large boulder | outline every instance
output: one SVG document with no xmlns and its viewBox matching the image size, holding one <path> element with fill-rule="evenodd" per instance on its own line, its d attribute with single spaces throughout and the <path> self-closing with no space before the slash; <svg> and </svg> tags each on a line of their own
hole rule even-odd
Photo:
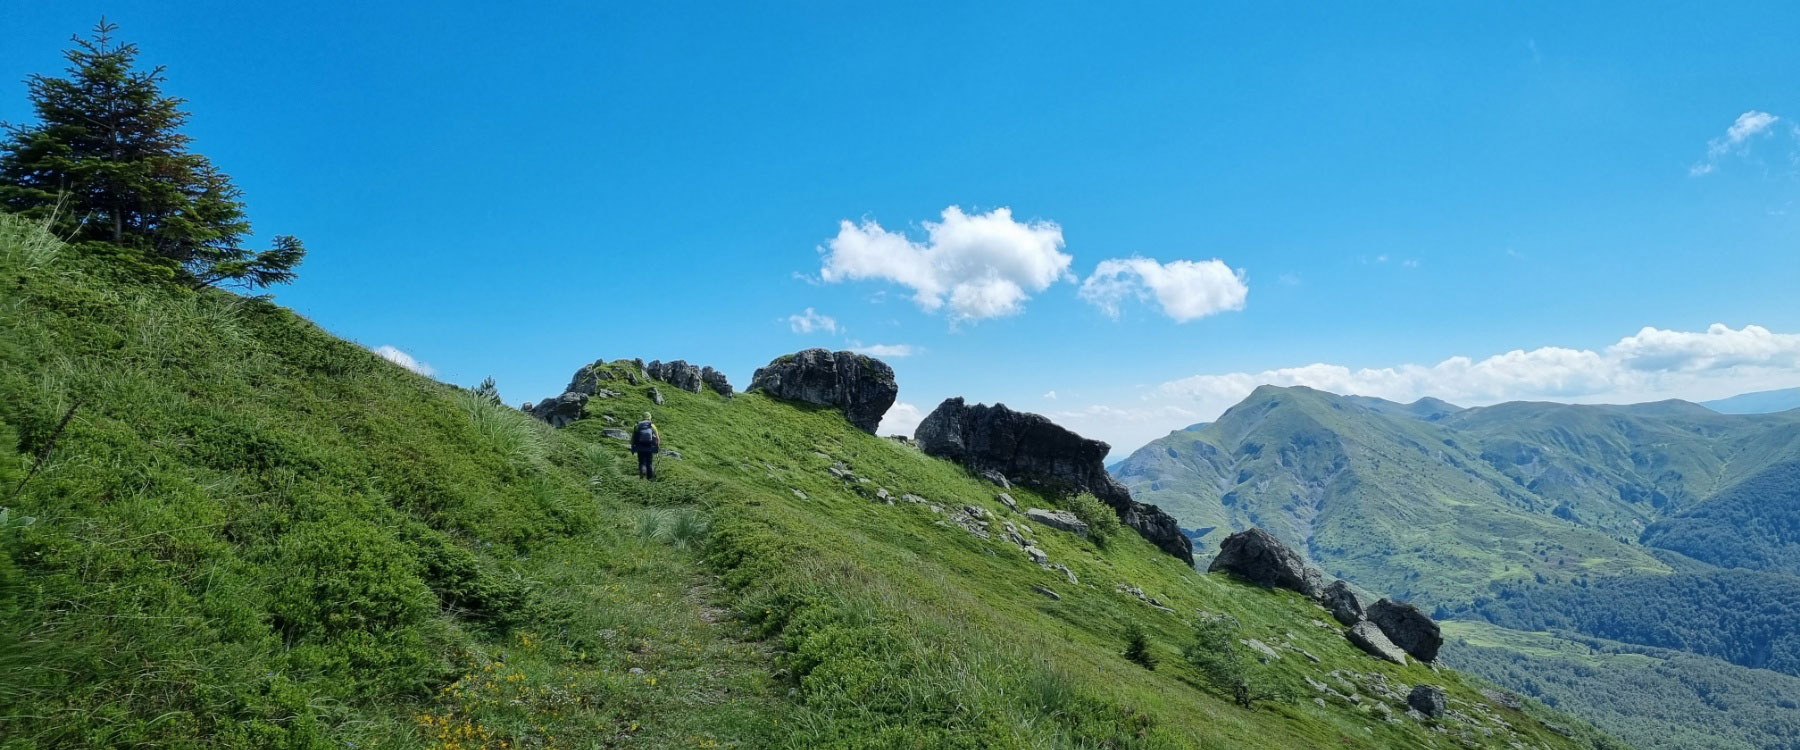
<svg viewBox="0 0 1800 750">
<path fill-rule="evenodd" d="M 1406 664 L 1406 652 L 1389 640 L 1381 630 L 1371 622 L 1364 620 L 1351 627 L 1345 634 L 1349 641 L 1371 655 L 1402 665 Z"/>
<path fill-rule="evenodd" d="M 1300 555 L 1273 535 L 1258 527 L 1229 535 L 1222 543 L 1220 551 L 1209 567 L 1209 572 L 1226 571 L 1263 586 L 1289 589 L 1317 599 L 1323 587 L 1320 574 L 1307 565 Z"/>
<path fill-rule="evenodd" d="M 1088 525 L 1072 513 L 1065 510 L 1049 510 L 1038 508 L 1029 508 L 1026 513 L 1027 519 L 1034 522 L 1073 533 L 1078 537 L 1086 538 L 1089 531 Z"/>
<path fill-rule="evenodd" d="M 566 391 L 558 397 L 544 400 L 536 404 L 530 411 L 533 416 L 555 427 L 563 427 L 583 417 L 589 395 L 575 391 Z"/>
<path fill-rule="evenodd" d="M 701 368 L 687 363 L 683 359 L 670 362 L 653 361 L 646 366 L 645 370 L 651 378 L 665 382 L 689 392 L 700 393 L 703 381 Z"/>
<path fill-rule="evenodd" d="M 878 359 L 847 351 L 830 352 L 824 349 L 810 349 L 780 357 L 754 373 L 749 389 L 761 391 L 775 398 L 839 408 L 853 425 L 872 435 L 897 396 L 898 388 L 892 368 Z"/>
<path fill-rule="evenodd" d="M 1382 599 L 1369 608 L 1367 615 L 1369 621 L 1376 625 L 1395 644 L 1422 662 L 1434 662 L 1443 640 L 1438 624 L 1411 604 L 1394 602 L 1387 599 Z"/>
<path fill-rule="evenodd" d="M 1173 518 L 1153 505 L 1133 501 L 1127 489 L 1111 478 L 1102 464 L 1111 447 L 1103 441 L 1087 439 L 1037 414 L 1013 411 L 1002 404 L 968 406 L 961 397 L 947 399 L 920 423 L 913 438 L 923 452 L 960 463 L 977 473 L 998 472 L 1012 482 L 1055 494 L 1091 493 L 1115 510 L 1124 526 L 1129 527 L 1166 552 L 1192 565 L 1192 544 Z"/>
<path fill-rule="evenodd" d="M 1406 701 L 1410 707 L 1427 717 L 1440 717 L 1447 711 L 1447 695 L 1442 687 L 1426 684 L 1420 684 L 1413 688 Z"/>
<path fill-rule="evenodd" d="M 1351 625 L 1366 618 L 1367 603 L 1346 581 L 1339 579 L 1324 588 L 1319 597 L 1319 603 L 1332 613 L 1335 619 L 1346 626 Z"/>
</svg>

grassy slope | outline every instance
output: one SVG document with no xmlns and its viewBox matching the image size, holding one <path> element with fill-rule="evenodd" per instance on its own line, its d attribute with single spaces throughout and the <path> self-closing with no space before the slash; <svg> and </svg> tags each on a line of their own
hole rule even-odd
<svg viewBox="0 0 1800 750">
<path fill-rule="evenodd" d="M 21 223 L 0 219 L 0 446 L 18 446 L 0 464 L 9 515 L 0 546 L 0 746 L 475 747 L 911 746 L 1454 747 L 1458 736 L 1501 747 L 1515 737 L 1484 723 L 1381 721 L 1340 699 L 1315 706 L 1302 678 L 1338 670 L 1448 686 L 1454 701 L 1485 702 L 1455 673 L 1383 664 L 1353 649 L 1300 597 L 1196 573 L 1133 537 L 1105 547 L 1040 528 L 1038 545 L 1081 577 L 1080 585 L 1031 564 L 1008 542 L 979 539 L 919 504 L 879 505 L 823 470 L 837 460 L 890 489 L 1006 515 L 987 485 L 909 447 L 856 432 L 834 411 L 661 388 L 668 403 L 654 407 L 641 386 L 589 405 L 594 417 L 562 432 L 395 367 L 267 302 L 106 280 Z M 1235 614 L 1249 637 L 1306 649 L 1324 660 L 1314 665 L 1293 650 L 1271 665 L 1272 681 L 1308 697 L 1242 710 L 1203 682 L 1177 655 L 1195 609 Z M 605 412 L 632 417 L 654 410 L 674 451 L 656 484 L 633 480 L 622 442 L 601 435 Z M 1128 620 L 1147 627 L 1163 667 L 1149 673 L 1117 656 Z M 1572 745 L 1531 718 L 1496 708 L 1529 747 Z M 1128 581 L 1175 609 L 1160 612 L 1114 589 Z M 44 450 L 50 458 L 16 497 L 10 491 Z M 79 400 L 73 420 L 52 444 L 58 421 Z M 1035 583 L 1062 593 L 1058 602 L 1031 591 Z M 1020 503 L 1049 504 L 1021 490 Z"/>
</svg>

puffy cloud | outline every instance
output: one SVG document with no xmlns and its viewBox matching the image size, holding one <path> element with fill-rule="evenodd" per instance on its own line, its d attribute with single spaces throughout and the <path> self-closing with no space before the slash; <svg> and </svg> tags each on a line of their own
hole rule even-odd
<svg viewBox="0 0 1800 750">
<path fill-rule="evenodd" d="M 838 234 L 820 249 L 824 256 L 819 278 L 828 283 L 866 279 L 885 280 L 910 288 L 917 306 L 931 313 L 948 306 L 956 320 L 973 320 L 1017 314 L 1029 297 L 1066 277 L 1073 257 L 1063 252 L 1064 242 L 1060 226 L 1048 221 L 1017 222 L 1008 207 L 971 215 L 952 205 L 942 212 L 942 222 L 923 222 L 927 241 L 916 242 L 901 233 L 888 231 L 872 220 L 841 222 Z"/>
<path fill-rule="evenodd" d="M 371 349 L 374 353 L 391 362 L 415 373 L 429 377 L 435 374 L 435 369 L 429 364 L 418 360 L 402 350 L 391 345 L 382 345 Z"/>
<path fill-rule="evenodd" d="M 1479 359 L 1455 355 L 1433 364 L 1401 364 L 1388 367 L 1357 368 L 1325 363 L 1258 371 L 1195 375 L 1151 386 L 1136 402 L 1095 405 L 1058 414 L 1073 429 L 1108 441 L 1126 451 L 1188 423 L 1213 419 L 1261 385 L 1306 386 L 1335 393 L 1373 396 L 1405 403 L 1429 395 L 1469 407 L 1516 400 L 1546 400 L 1593 403 L 1631 403 L 1674 398 L 1705 400 L 1761 390 L 1800 386 L 1800 334 L 1776 333 L 1755 324 L 1736 329 L 1716 323 L 1703 331 L 1679 331 L 1647 327 L 1598 351 L 1551 346 L 1500 353 Z"/>
<path fill-rule="evenodd" d="M 886 435 L 897 434 L 911 436 L 925 415 L 918 407 L 912 404 L 903 402 L 897 402 L 891 406 L 878 426 L 877 434 Z"/>
<path fill-rule="evenodd" d="M 1081 285 L 1080 296 L 1114 318 L 1119 316 L 1121 303 L 1129 298 L 1154 299 L 1168 317 L 1178 322 L 1185 322 L 1228 310 L 1239 310 L 1244 307 L 1248 289 L 1241 269 L 1235 271 L 1218 259 L 1199 261 L 1178 260 L 1164 264 L 1149 258 L 1134 257 L 1103 260 Z"/>
<path fill-rule="evenodd" d="M 788 316 L 787 320 L 792 331 L 796 333 L 805 334 L 820 331 L 831 333 L 835 333 L 840 329 L 834 318 L 818 313 L 811 307 L 807 307 L 802 313 Z"/>
<path fill-rule="evenodd" d="M 1768 131 L 1781 118 L 1772 114 L 1756 110 L 1750 110 L 1738 116 L 1723 136 L 1709 140 L 1706 158 L 1690 167 L 1690 176 L 1698 176 L 1708 174 L 1715 169 L 1720 159 L 1735 151 L 1741 153 L 1747 148 L 1747 143 L 1752 137 Z"/>
<path fill-rule="evenodd" d="M 906 344 L 877 344 L 864 346 L 857 342 L 851 342 L 850 351 L 876 357 L 890 357 L 897 358 L 910 356 L 918 352 L 919 348 Z"/>
</svg>

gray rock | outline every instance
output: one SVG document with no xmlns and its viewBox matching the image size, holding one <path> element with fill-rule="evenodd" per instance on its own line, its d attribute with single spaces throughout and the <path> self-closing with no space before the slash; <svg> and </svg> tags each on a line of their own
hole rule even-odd
<svg viewBox="0 0 1800 750">
<path fill-rule="evenodd" d="M 602 435 L 611 438 L 628 441 L 631 439 L 631 435 L 624 430 L 615 428 L 602 429 Z"/>
<path fill-rule="evenodd" d="M 1040 549 L 1034 546 L 1028 545 L 1022 549 L 1033 562 L 1041 566 L 1047 565 L 1047 553 Z"/>
<path fill-rule="evenodd" d="M 579 419 L 584 416 L 588 395 L 580 392 L 568 391 L 557 397 L 539 402 L 531 411 L 531 415 L 555 427 L 563 427 Z"/>
<path fill-rule="evenodd" d="M 1173 518 L 1154 506 L 1134 501 L 1125 487 L 1109 477 L 1102 463 L 1111 448 L 1102 441 L 1086 439 L 1038 414 L 1013 411 L 1002 404 L 967 406 L 962 398 L 949 398 L 938 406 L 918 427 L 914 436 L 919 448 L 927 454 L 957 462 L 979 474 L 994 471 L 1014 483 L 1061 495 L 1090 492 L 1117 512 L 1121 522 L 1166 552 L 1192 565 L 1192 543 Z"/>
<path fill-rule="evenodd" d="M 665 399 L 658 388 L 652 386 L 647 393 L 654 404 L 658 405 L 662 405 L 665 403 Z"/>
<path fill-rule="evenodd" d="M 1239 641 L 1244 645 L 1263 655 L 1263 662 L 1281 659 L 1280 655 L 1271 647 L 1259 640 L 1255 639 L 1248 639 Z"/>
<path fill-rule="evenodd" d="M 1440 717 L 1447 711 L 1447 696 L 1444 690 L 1439 686 L 1422 684 L 1413 688 L 1407 698 L 1407 704 L 1413 709 L 1427 717 Z"/>
<path fill-rule="evenodd" d="M 727 397 L 733 396 L 733 388 L 723 373 L 708 366 L 702 368 L 700 375 L 702 383 L 716 392 Z"/>
<path fill-rule="evenodd" d="M 610 380 L 615 376 L 605 368 L 607 364 L 604 359 L 596 361 L 577 370 L 564 390 L 566 392 L 574 392 L 592 395 L 597 391 L 600 380 Z"/>
<path fill-rule="evenodd" d="M 1351 588 L 1346 581 L 1339 579 L 1324 588 L 1320 595 L 1320 602 L 1342 624 L 1348 626 L 1367 617 L 1365 600 Z"/>
<path fill-rule="evenodd" d="M 1394 602 L 1383 598 L 1368 609 L 1367 617 L 1369 621 L 1378 626 L 1388 639 L 1422 662 L 1434 662 L 1443 641 L 1439 626 L 1429 617 L 1410 604 Z"/>
<path fill-rule="evenodd" d="M 1346 638 L 1352 643 L 1374 656 L 1402 665 L 1406 664 L 1406 652 L 1391 642 L 1381 630 L 1371 622 L 1365 620 L 1357 623 L 1346 632 Z"/>
<path fill-rule="evenodd" d="M 1480 691 L 1484 697 L 1496 704 L 1509 709 L 1518 710 L 1523 709 L 1523 703 L 1518 695 L 1505 691 L 1490 689 L 1484 689 Z"/>
<path fill-rule="evenodd" d="M 797 488 L 791 488 L 791 490 L 795 496 L 802 500 L 807 500 L 809 499 L 807 494 L 801 490 Z"/>
<path fill-rule="evenodd" d="M 694 393 L 700 393 L 702 386 L 702 369 L 681 360 L 666 363 L 653 360 L 645 369 L 650 377 Z"/>
<path fill-rule="evenodd" d="M 1062 510 L 1049 510 L 1038 508 L 1029 508 L 1025 514 L 1028 519 L 1041 524 L 1073 533 L 1082 538 L 1086 538 L 1089 530 L 1088 525 L 1071 512 Z"/>
<path fill-rule="evenodd" d="M 995 470 L 989 469 L 981 473 L 981 476 L 989 481 L 999 485 L 1005 489 L 1011 489 L 1012 485 L 1005 475 Z"/>
<path fill-rule="evenodd" d="M 996 495 L 996 499 L 1008 508 L 1016 512 L 1018 508 L 1017 502 L 1007 493 L 1003 492 Z"/>
<path fill-rule="evenodd" d="M 1321 575 L 1307 565 L 1300 555 L 1273 535 L 1261 529 L 1253 529 L 1229 535 L 1221 544 L 1221 550 L 1208 568 L 1209 572 L 1226 571 L 1265 587 L 1287 588 L 1316 599 L 1321 589 Z"/>
<path fill-rule="evenodd" d="M 880 360 L 847 351 L 830 352 L 823 349 L 810 349 L 778 358 L 754 373 L 750 388 L 780 399 L 839 408 L 851 424 L 873 435 L 887 409 L 894 403 L 898 389 L 892 368 Z"/>
<path fill-rule="evenodd" d="M 893 501 L 889 492 L 884 488 L 878 487 L 874 493 L 876 499 L 887 503 L 891 505 Z"/>
<path fill-rule="evenodd" d="M 1078 585 L 1079 581 L 1075 573 L 1065 565 L 1059 563 L 1048 566 L 1053 570 L 1061 571 L 1066 577 L 1069 583 L 1073 585 Z"/>
<path fill-rule="evenodd" d="M 1034 592 L 1041 594 L 1054 600 L 1060 601 L 1061 597 L 1058 593 L 1047 587 L 1035 584 L 1031 587 Z"/>
</svg>

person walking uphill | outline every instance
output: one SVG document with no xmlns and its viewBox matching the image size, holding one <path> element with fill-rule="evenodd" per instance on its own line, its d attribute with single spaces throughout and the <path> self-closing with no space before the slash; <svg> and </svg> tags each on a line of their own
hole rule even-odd
<svg viewBox="0 0 1800 750">
<path fill-rule="evenodd" d="M 660 435 L 651 418 L 650 413 L 645 413 L 643 420 L 638 423 L 632 436 L 631 449 L 638 457 L 640 478 L 655 479 L 653 456 L 660 451 Z"/>
</svg>

